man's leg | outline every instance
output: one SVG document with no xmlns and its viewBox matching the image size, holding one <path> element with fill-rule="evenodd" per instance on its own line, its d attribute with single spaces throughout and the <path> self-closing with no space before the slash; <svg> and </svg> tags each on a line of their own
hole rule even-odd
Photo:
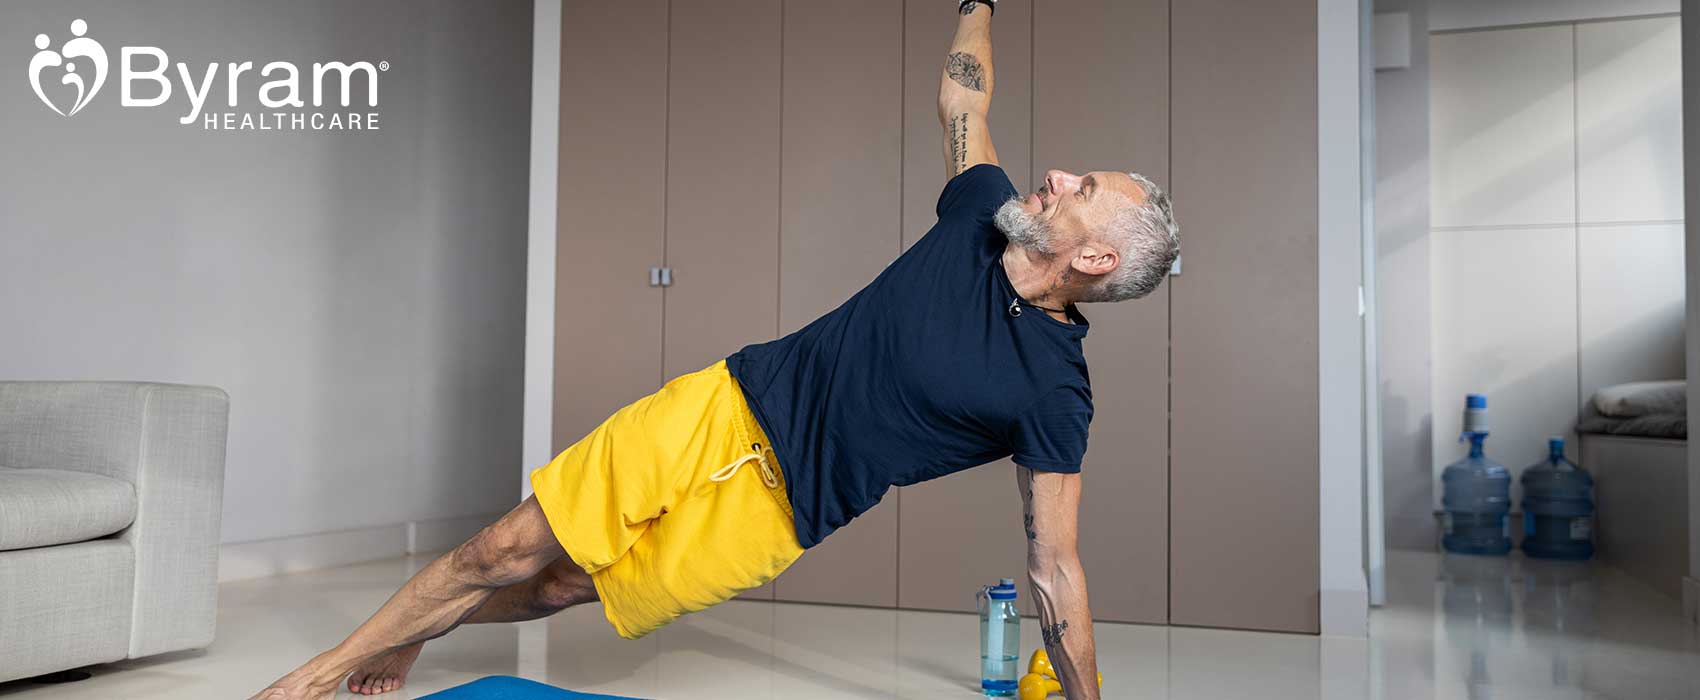
<svg viewBox="0 0 1700 700">
<path fill-rule="evenodd" d="M 531 579 L 499 589 L 479 608 L 464 620 L 463 624 L 518 622 L 546 617 L 572 606 L 597 601 L 597 595 L 592 579 L 568 557 L 563 556 Z M 381 655 L 364 664 L 348 676 L 349 691 L 359 694 L 376 694 L 390 692 L 403 687 L 407 675 L 422 649 L 425 642 L 418 642 Z"/>
<path fill-rule="evenodd" d="M 564 554 L 534 496 L 457 548 L 427 565 L 340 645 L 321 654 L 251 698 L 255 700 L 332 700 L 342 679 L 368 661 L 384 653 L 445 634 L 486 603 L 497 590 L 528 580 Z"/>
</svg>

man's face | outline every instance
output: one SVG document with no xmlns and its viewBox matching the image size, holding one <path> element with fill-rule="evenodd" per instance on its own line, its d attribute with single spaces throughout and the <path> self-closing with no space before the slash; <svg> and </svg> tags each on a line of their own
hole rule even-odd
<svg viewBox="0 0 1700 700">
<path fill-rule="evenodd" d="M 1042 186 L 1033 193 L 1006 203 L 997 214 L 997 224 L 1014 243 L 1050 255 L 1072 254 L 1084 246 L 1105 246 L 1094 233 L 1101 231 L 1122 206 L 1142 202 L 1144 195 L 1142 188 L 1126 173 L 1099 171 L 1078 175 L 1066 171 L 1052 170 L 1046 173 Z"/>
</svg>

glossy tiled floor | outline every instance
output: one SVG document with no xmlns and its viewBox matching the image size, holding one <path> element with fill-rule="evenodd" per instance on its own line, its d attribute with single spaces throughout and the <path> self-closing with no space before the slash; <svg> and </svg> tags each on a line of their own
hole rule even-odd
<svg viewBox="0 0 1700 700">
<path fill-rule="evenodd" d="M 1371 639 L 1353 640 L 1210 630 L 1100 624 L 1096 630 L 1107 698 L 1391 699 L 1396 698 L 1619 699 L 1700 698 L 1700 643 L 1680 618 L 1678 604 L 1609 569 L 1583 565 L 1394 553 L 1390 561 L 1390 605 L 1373 613 Z M 973 616 L 735 601 L 683 620 L 641 641 L 615 638 L 594 606 L 521 626 L 469 626 L 427 647 L 408 688 L 381 698 L 411 698 L 486 675 L 518 675 L 576 689 L 661 699 L 976 698 L 976 625 Z M 0 699 L 23 700 L 243 698 L 309 655 L 335 641 L 391 593 L 418 562 L 399 560 L 228 585 L 222 587 L 219 639 L 210 650 L 97 668 L 92 680 L 61 686 L 0 683 Z M 1038 635 L 1024 628 L 1029 649 Z"/>
</svg>

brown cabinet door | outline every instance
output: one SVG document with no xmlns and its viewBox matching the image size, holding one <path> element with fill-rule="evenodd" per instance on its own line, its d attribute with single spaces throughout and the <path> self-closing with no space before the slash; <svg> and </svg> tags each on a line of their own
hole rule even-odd
<svg viewBox="0 0 1700 700">
<path fill-rule="evenodd" d="M 997 583 L 1000 578 L 1014 578 L 1020 591 L 1018 602 L 1023 614 L 1034 614 L 1026 582 L 1025 545 L 1021 508 L 1012 465 L 1007 459 L 902 489 L 900 501 L 899 606 L 907 609 L 974 611 L 975 593 L 980 587 Z"/>
<path fill-rule="evenodd" d="M 655 30 L 667 22 L 666 0 L 636 0 L 619 4 L 570 0 L 563 7 L 560 151 L 553 448 L 559 452 L 578 440 L 621 407 L 655 390 L 662 375 L 662 289 L 648 287 L 648 269 L 662 261 L 664 233 L 665 134 L 667 90 L 666 34 Z"/>
<path fill-rule="evenodd" d="M 1023 582 L 1026 568 L 1020 504 L 1010 461 L 1004 460 L 903 489 L 899 495 L 898 605 L 905 608 L 973 611 L 975 590 L 1007 576 Z M 903 210 L 904 245 L 913 244 L 936 223 L 935 207 L 946 180 L 942 128 L 936 115 L 939 81 L 959 17 L 951 4 L 910 2 L 906 14 Z M 1001 164 L 1018 190 L 1030 191 L 1032 131 L 1032 2 L 1005 0 L 999 4 L 993 27 L 993 101 L 988 127 Z M 1031 612 L 1026 593 L 1019 597 L 1024 610 Z"/>
<path fill-rule="evenodd" d="M 694 2 L 671 2 L 666 195 L 666 260 L 674 275 L 666 293 L 663 365 L 667 379 L 699 370 L 752 343 L 773 339 L 777 330 L 779 174 L 780 160 L 780 0 L 733 0 Z M 610 55 L 629 59 L 629 50 Z"/>
<path fill-rule="evenodd" d="M 1171 621 L 1176 624 L 1316 633 L 1319 629 L 1317 183 L 1316 3 L 1303 0 L 1248 3 L 1231 0 L 1197 0 L 1173 5 L 1173 196 L 1181 227 L 1185 274 L 1172 287 Z"/>
<path fill-rule="evenodd" d="M 869 0 L 858 3 L 789 3 L 784 19 L 782 159 L 779 321 L 781 333 L 790 333 L 839 305 L 877 276 L 900 251 L 902 108 L 901 74 L 903 4 L 901 0 Z M 814 547 L 773 584 L 779 600 L 882 606 L 896 605 L 897 510 L 894 495 Z"/>
<path fill-rule="evenodd" d="M 1098 619 L 1161 624 L 1168 622 L 1168 386 L 1169 284 L 1165 284 L 1149 296 L 1133 301 L 1082 307 L 1093 326 L 1084 343 L 1091 378 L 1095 410 L 1082 475 L 1084 488 L 1079 527 L 1079 545 L 1089 587 L 1092 613 Z M 1043 5 L 1034 22 L 1034 182 L 1042 182 L 1047 170 L 1139 172 L 1165 188 L 1169 182 L 1168 0 L 1075 0 Z"/>
<path fill-rule="evenodd" d="M 777 330 L 779 227 L 781 1 L 777 0 L 734 0 L 711 2 L 671 2 L 666 198 L 667 235 L 665 257 L 673 271 L 672 285 L 666 289 L 663 365 L 666 378 L 700 370 L 749 344 L 774 339 Z M 772 584 L 745 592 L 743 598 L 772 599 Z"/>
</svg>

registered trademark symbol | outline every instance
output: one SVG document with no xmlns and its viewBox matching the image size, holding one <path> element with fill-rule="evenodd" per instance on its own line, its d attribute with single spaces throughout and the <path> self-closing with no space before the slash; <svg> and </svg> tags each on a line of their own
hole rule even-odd
<svg viewBox="0 0 1700 700">
<path fill-rule="evenodd" d="M 380 71 L 388 71 L 390 68 L 390 63 L 387 61 L 381 61 L 378 67 L 379 67 Z"/>
</svg>

